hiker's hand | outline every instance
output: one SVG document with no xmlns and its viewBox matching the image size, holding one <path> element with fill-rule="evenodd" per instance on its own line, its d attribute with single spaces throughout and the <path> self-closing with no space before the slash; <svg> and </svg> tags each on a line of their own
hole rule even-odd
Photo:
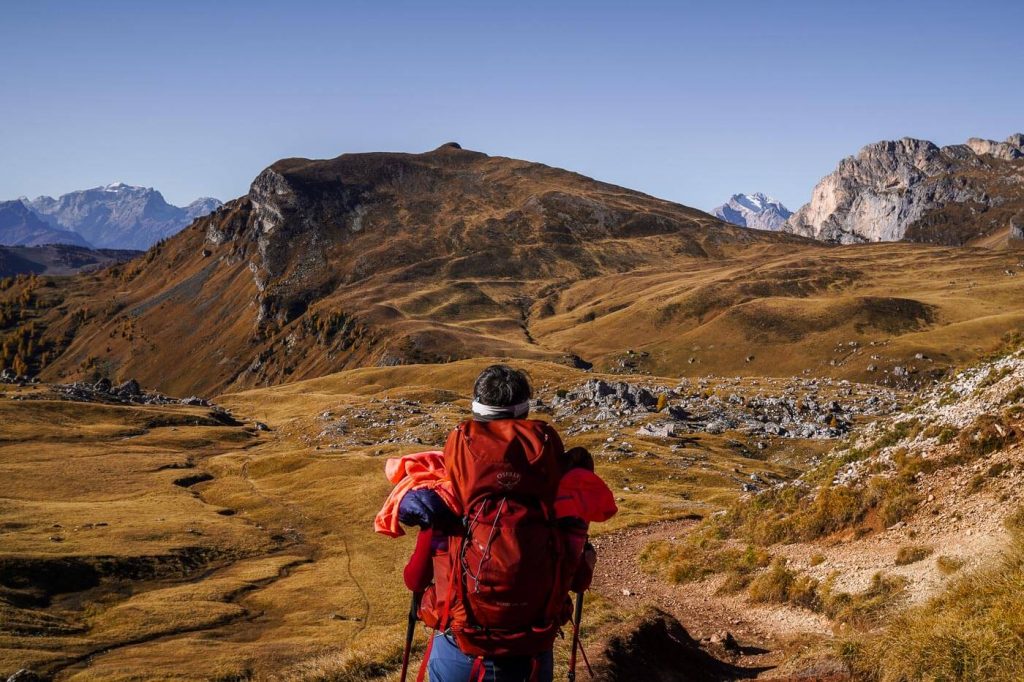
<svg viewBox="0 0 1024 682">
<path fill-rule="evenodd" d="M 454 514 L 435 491 L 426 488 L 411 490 L 404 495 L 399 505 L 398 514 L 399 521 L 406 526 L 417 526 L 422 529 L 433 528 L 447 528 L 456 518 Z"/>
<path fill-rule="evenodd" d="M 592 545 L 588 542 L 585 547 L 578 567 L 572 581 L 571 591 L 581 593 L 589 588 L 592 581 L 597 559 L 596 551 Z"/>
</svg>

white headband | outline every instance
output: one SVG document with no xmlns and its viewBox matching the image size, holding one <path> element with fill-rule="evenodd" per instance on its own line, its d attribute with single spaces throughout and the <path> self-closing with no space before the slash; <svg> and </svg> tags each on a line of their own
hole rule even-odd
<svg viewBox="0 0 1024 682">
<path fill-rule="evenodd" d="M 501 407 L 489 406 L 474 400 L 471 407 L 473 413 L 479 416 L 487 418 L 524 418 L 529 412 L 529 401 L 524 401 L 518 404 Z"/>
</svg>

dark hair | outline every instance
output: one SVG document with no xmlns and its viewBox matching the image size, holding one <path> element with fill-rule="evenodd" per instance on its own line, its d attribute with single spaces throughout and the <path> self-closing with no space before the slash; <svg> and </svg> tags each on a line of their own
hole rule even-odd
<svg viewBox="0 0 1024 682">
<path fill-rule="evenodd" d="M 524 371 L 515 369 L 507 365 L 498 364 L 487 367 L 478 377 L 474 386 L 474 398 L 483 404 L 494 407 L 505 407 L 514 405 L 524 402 L 532 397 L 532 391 L 528 376 Z"/>
</svg>

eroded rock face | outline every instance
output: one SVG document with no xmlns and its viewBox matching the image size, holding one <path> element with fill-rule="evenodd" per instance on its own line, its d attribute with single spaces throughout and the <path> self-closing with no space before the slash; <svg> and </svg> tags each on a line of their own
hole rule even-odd
<svg viewBox="0 0 1024 682">
<path fill-rule="evenodd" d="M 972 138 L 966 144 L 940 147 L 928 141 L 909 138 L 866 145 L 857 155 L 843 159 L 835 171 L 822 179 L 814 189 L 811 200 L 788 219 L 782 230 L 829 242 L 848 243 L 912 240 L 957 243 L 1006 225 L 979 222 L 975 230 L 914 229 L 918 222 L 927 225 L 942 224 L 933 213 L 961 206 L 976 214 L 1009 201 L 1019 201 L 1024 195 L 1024 135 L 1016 134 L 1002 142 Z"/>
</svg>

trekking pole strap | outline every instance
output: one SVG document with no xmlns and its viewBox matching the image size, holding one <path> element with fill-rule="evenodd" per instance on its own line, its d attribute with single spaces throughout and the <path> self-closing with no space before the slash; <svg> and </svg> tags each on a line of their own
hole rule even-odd
<svg viewBox="0 0 1024 682">
<path fill-rule="evenodd" d="M 416 682 L 424 682 L 427 672 L 429 659 L 434 643 L 435 638 L 438 631 L 436 630 L 432 630 L 429 637 L 428 643 L 425 650 L 423 658 L 418 671 Z"/>
<path fill-rule="evenodd" d="M 482 656 L 477 656 L 473 662 L 469 678 L 470 682 L 484 682 L 486 675 L 486 665 Z"/>
</svg>

